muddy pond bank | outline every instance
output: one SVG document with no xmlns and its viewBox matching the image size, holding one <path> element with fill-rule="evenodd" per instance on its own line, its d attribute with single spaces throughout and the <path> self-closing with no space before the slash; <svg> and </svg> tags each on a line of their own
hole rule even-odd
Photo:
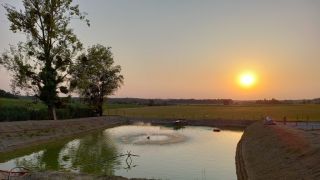
<svg viewBox="0 0 320 180">
<path fill-rule="evenodd" d="M 263 125 L 260 121 L 246 128 L 242 137 L 237 146 L 236 158 L 237 176 L 239 180 L 252 179 L 260 180 L 275 179 L 320 179 L 320 130 L 309 131 L 305 131 L 282 125 Z"/>
<path fill-rule="evenodd" d="M 85 118 L 65 120 L 61 120 L 53 121 L 55 120 L 32 121 L 0 122 L 0 154 L 10 152 L 15 150 L 37 145 L 56 140 L 63 139 L 68 137 L 77 136 L 90 132 L 107 128 L 121 125 L 127 123 L 123 118 L 113 117 L 93 117 L 89 118 Z"/>
<path fill-rule="evenodd" d="M 124 117 L 127 121 L 127 122 L 132 124 L 138 122 L 149 123 L 153 125 L 162 125 L 167 126 L 174 125 L 176 121 L 182 122 L 181 123 L 181 125 L 198 126 L 218 127 L 225 128 L 240 128 L 242 129 L 257 121 L 251 120 L 236 120 L 216 119 L 171 119 L 151 118 L 146 118 L 128 117 Z"/>
</svg>

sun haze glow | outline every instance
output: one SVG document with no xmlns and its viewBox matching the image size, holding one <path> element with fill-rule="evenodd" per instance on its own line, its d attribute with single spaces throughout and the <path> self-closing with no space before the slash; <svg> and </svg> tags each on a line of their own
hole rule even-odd
<svg viewBox="0 0 320 180">
<path fill-rule="evenodd" d="M 239 79 L 239 82 L 241 86 L 246 87 L 251 87 L 255 84 L 256 80 L 256 76 L 254 74 L 250 73 L 245 73 L 241 75 Z"/>
</svg>

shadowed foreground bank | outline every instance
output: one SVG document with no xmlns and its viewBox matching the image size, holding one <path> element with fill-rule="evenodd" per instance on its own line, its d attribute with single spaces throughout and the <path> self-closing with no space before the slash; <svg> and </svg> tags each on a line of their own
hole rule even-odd
<svg viewBox="0 0 320 180">
<path fill-rule="evenodd" d="M 248 179 L 262 180 L 273 179 L 320 179 L 320 130 L 309 131 L 305 131 L 292 128 L 281 125 L 267 126 L 260 123 L 255 123 L 246 129 L 238 145 L 236 157 L 237 171 L 237 175 L 239 180 Z"/>
<path fill-rule="evenodd" d="M 37 173 L 33 173 L 24 177 L 16 178 L 13 179 L 22 180 L 71 180 L 69 179 L 78 180 L 93 180 L 91 179 L 100 180 L 146 180 L 148 179 L 138 178 L 127 178 L 119 176 L 95 176 L 86 174 L 76 173 L 56 172 L 41 172 Z"/>
</svg>

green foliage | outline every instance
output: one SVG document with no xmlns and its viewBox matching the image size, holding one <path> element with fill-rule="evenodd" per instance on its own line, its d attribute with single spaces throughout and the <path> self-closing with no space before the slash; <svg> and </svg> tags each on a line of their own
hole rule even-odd
<svg viewBox="0 0 320 180">
<path fill-rule="evenodd" d="M 12 72 L 13 76 L 12 85 L 14 89 L 19 88 L 25 91 L 35 93 L 37 97 L 41 99 L 50 109 L 54 109 L 56 104 L 59 100 L 58 93 L 68 93 L 68 89 L 62 85 L 65 81 L 72 60 L 82 48 L 82 45 L 73 31 L 69 26 L 71 19 L 77 19 L 84 20 L 89 26 L 89 21 L 85 19 L 85 15 L 79 11 L 79 5 L 72 5 L 72 0 L 23 0 L 24 10 L 19 10 L 7 4 L 3 6 L 7 12 L 7 17 L 11 24 L 9 29 L 15 33 L 20 32 L 25 34 L 27 38 L 26 42 L 22 42 L 18 43 L 17 47 L 11 46 L 9 51 L 3 53 L 0 62 L 5 68 Z"/>
<path fill-rule="evenodd" d="M 75 64 L 71 69 L 72 75 L 71 87 L 77 90 L 82 97 L 92 106 L 95 108 L 98 114 L 102 115 L 103 109 L 103 102 L 105 97 L 112 94 L 120 87 L 123 82 L 123 77 L 120 73 L 122 68 L 118 65 L 113 65 L 114 61 L 110 48 L 107 48 L 101 45 L 95 45 L 88 49 L 87 54 L 82 54 L 77 60 Z"/>
<path fill-rule="evenodd" d="M 117 109 L 128 108 L 132 108 L 143 107 L 146 105 L 131 104 L 116 104 L 104 103 L 104 110 L 113 109 Z"/>
<path fill-rule="evenodd" d="M 8 99 L 0 98 L 0 121 L 12 121 L 35 120 L 47 120 L 51 118 L 48 115 L 48 110 L 45 105 L 46 104 L 40 103 L 34 103 L 30 100 Z M 78 103 L 68 103 L 62 108 L 57 108 L 57 117 L 60 119 L 67 119 L 94 116 L 94 110 L 85 105 Z"/>
<path fill-rule="evenodd" d="M 46 107 L 46 105 L 42 103 L 38 102 L 39 103 L 34 102 L 30 99 L 14 99 L 4 98 L 0 98 L 0 108 L 7 107 L 13 107 L 11 106 L 20 107 L 27 107 L 33 109 L 45 109 Z"/>
<path fill-rule="evenodd" d="M 15 95 L 5 91 L 1 89 L 0 90 L 0 99 L 1 97 L 4 98 L 10 98 L 15 99 L 18 97 L 16 96 Z"/>
</svg>

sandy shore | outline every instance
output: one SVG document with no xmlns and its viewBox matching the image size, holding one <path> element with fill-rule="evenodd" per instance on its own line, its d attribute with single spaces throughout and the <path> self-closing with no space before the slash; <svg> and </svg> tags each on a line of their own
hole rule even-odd
<svg viewBox="0 0 320 180">
<path fill-rule="evenodd" d="M 290 180 L 301 179 L 306 179 L 310 180 L 315 179 L 320 179 L 320 130 L 306 131 L 282 125 L 272 125 L 266 126 L 259 122 L 248 127 L 245 131 L 237 147 L 236 160 L 238 179 L 242 180 L 245 179 L 264 180 L 275 179 L 286 179 Z"/>
</svg>

